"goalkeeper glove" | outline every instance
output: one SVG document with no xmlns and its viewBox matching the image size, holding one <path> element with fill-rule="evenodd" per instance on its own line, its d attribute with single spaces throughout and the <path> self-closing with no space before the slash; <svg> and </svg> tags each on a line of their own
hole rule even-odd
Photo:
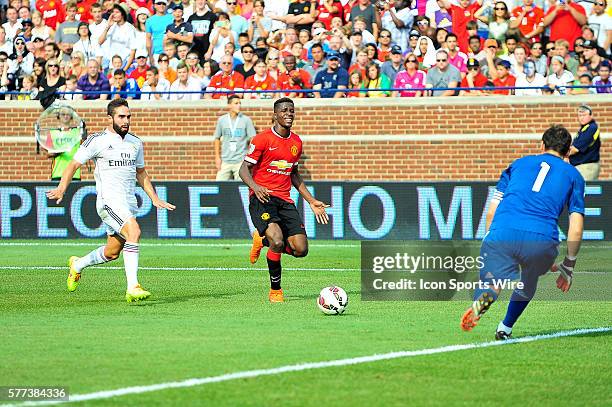
<svg viewBox="0 0 612 407">
<path fill-rule="evenodd" d="M 571 260 L 566 256 L 563 261 L 552 266 L 551 269 L 552 272 L 560 272 L 560 276 L 558 277 L 556 282 L 557 286 L 561 291 L 566 292 L 570 289 L 572 282 L 574 268 L 576 263 L 576 259 Z"/>
</svg>

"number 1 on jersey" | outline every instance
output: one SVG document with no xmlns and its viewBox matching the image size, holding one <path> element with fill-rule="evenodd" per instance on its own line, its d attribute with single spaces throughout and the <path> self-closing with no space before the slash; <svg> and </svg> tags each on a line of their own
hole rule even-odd
<svg viewBox="0 0 612 407">
<path fill-rule="evenodd" d="M 541 162 L 540 167 L 541 165 L 541 168 L 535 181 L 532 187 L 532 191 L 535 192 L 540 192 L 540 190 L 545 179 L 550 169 L 550 165 L 549 164 L 545 162 Z"/>
</svg>

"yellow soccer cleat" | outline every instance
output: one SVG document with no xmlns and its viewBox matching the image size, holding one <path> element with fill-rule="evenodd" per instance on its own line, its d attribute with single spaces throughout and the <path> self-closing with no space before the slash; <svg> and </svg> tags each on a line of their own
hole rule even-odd
<svg viewBox="0 0 612 407">
<path fill-rule="evenodd" d="M 255 264 L 258 260 L 260 256 L 261 251 L 263 247 L 263 238 L 259 235 L 257 230 L 256 229 L 253 233 L 253 239 L 252 247 L 250 251 L 250 263 Z"/>
<path fill-rule="evenodd" d="M 151 295 L 151 293 L 150 292 L 143 289 L 140 284 L 139 284 L 126 291 L 126 295 L 125 296 L 126 300 L 128 303 L 135 302 L 148 299 Z"/>
<path fill-rule="evenodd" d="M 76 270 L 73 266 L 74 262 L 79 258 L 76 256 L 70 256 L 68 263 L 69 269 L 69 274 L 67 280 L 67 288 L 69 292 L 74 292 L 78 287 L 81 276 Z"/>
<path fill-rule="evenodd" d="M 279 303 L 284 302 L 283 290 L 282 289 L 276 290 L 270 289 L 269 296 L 269 301 L 272 303 Z"/>
</svg>

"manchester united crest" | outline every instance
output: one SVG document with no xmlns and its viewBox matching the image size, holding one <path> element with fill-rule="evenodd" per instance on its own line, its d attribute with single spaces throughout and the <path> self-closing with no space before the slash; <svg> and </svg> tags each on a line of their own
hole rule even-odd
<svg viewBox="0 0 612 407">
<path fill-rule="evenodd" d="M 290 151 L 293 156 L 297 156 L 298 152 L 298 147 L 295 145 L 293 145 L 290 150 Z"/>
</svg>

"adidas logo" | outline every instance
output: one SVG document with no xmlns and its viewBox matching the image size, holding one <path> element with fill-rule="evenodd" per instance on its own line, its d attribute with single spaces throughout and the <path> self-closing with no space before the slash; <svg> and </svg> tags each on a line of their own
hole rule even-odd
<svg viewBox="0 0 612 407">
<path fill-rule="evenodd" d="M 113 146 L 111 145 L 109 145 L 108 150 L 112 150 L 113 148 Z"/>
</svg>

